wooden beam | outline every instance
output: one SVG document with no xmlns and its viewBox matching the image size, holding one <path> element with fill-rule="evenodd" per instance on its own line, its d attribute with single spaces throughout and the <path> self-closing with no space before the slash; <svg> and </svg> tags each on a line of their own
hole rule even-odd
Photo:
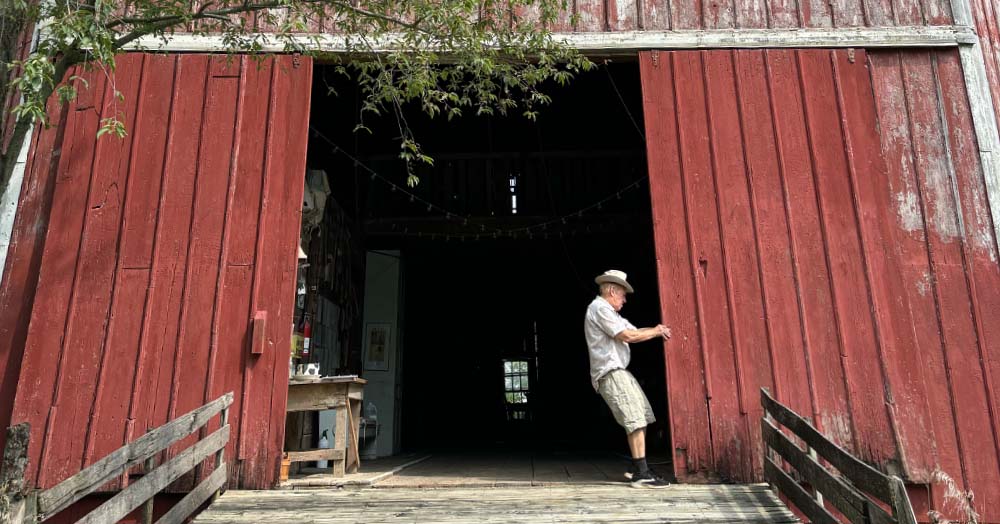
<svg viewBox="0 0 1000 524">
<path fill-rule="evenodd" d="M 894 476 L 892 477 L 893 498 L 892 502 L 893 516 L 899 524 L 917 524 L 915 513 L 909 500 L 903 480 L 898 477 Z"/>
<path fill-rule="evenodd" d="M 780 492 L 785 495 L 813 524 L 842 524 L 822 506 L 821 506 L 797 483 L 786 473 L 769 459 L 765 458 L 764 463 L 765 477 L 771 483 L 777 486 Z"/>
<path fill-rule="evenodd" d="M 226 425 L 180 453 L 117 494 L 81 519 L 77 524 L 102 524 L 108 522 L 117 522 L 174 481 L 190 471 L 207 457 L 226 445 L 230 436 L 230 426 Z"/>
<path fill-rule="evenodd" d="M 809 456 L 767 420 L 762 419 L 762 435 L 765 443 L 793 467 L 808 482 L 821 493 L 851 522 L 857 524 L 867 524 L 869 520 L 873 524 L 887 524 L 893 522 L 892 517 L 883 510 Z"/>
<path fill-rule="evenodd" d="M 324 460 L 343 460 L 345 457 L 345 450 L 341 449 L 327 448 L 300 451 L 290 451 L 286 452 L 287 457 L 290 462 L 300 462 Z"/>
<path fill-rule="evenodd" d="M 891 27 L 728 29 L 659 31 L 593 32 L 580 33 L 572 32 L 553 33 L 553 38 L 588 54 L 600 55 L 617 54 L 632 54 L 641 50 L 668 49 L 749 48 L 851 48 L 952 47 L 973 41 L 977 36 L 969 26 L 956 25 L 952 26 L 895 26 Z M 180 52 L 225 52 L 224 36 L 178 33 L 161 38 L 149 36 L 135 41 L 126 49 Z M 304 33 L 290 37 L 292 42 L 304 49 L 329 53 L 343 53 L 369 51 L 360 49 L 343 35 Z M 261 52 L 272 53 L 287 52 L 286 41 L 273 34 L 264 34 L 265 38 Z M 373 44 L 375 52 L 389 52 L 400 49 L 400 35 L 391 34 Z"/>
<path fill-rule="evenodd" d="M 817 452 L 858 488 L 887 503 L 891 503 L 893 495 L 891 481 L 888 477 L 864 462 L 856 458 L 839 446 L 829 440 L 806 420 L 788 408 L 776 401 L 762 388 L 761 393 L 762 406 L 778 422 L 789 429 Z"/>
<path fill-rule="evenodd" d="M 199 507 L 227 483 L 227 469 L 226 464 L 221 464 L 211 475 L 200 483 L 195 489 L 190 492 L 157 521 L 156 524 L 182 524 Z"/>
<path fill-rule="evenodd" d="M 74 503 L 124 472 L 130 467 L 143 461 L 192 433 L 204 425 L 215 415 L 233 403 L 233 393 L 230 392 L 212 402 L 190 412 L 146 434 L 51 488 L 38 495 L 38 510 L 41 515 L 52 515 Z"/>
<path fill-rule="evenodd" d="M 27 485 L 25 481 L 25 472 L 28 461 L 28 449 L 30 438 L 30 425 L 25 422 L 7 428 L 6 437 L 6 442 L 3 452 L 3 461 L 0 467 L 0 522 L 7 522 L 14 524 L 34 522 L 34 497 L 29 497 Z"/>
</svg>

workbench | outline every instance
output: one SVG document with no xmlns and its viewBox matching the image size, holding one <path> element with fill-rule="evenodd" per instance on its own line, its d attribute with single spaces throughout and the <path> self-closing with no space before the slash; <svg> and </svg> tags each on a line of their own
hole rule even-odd
<svg viewBox="0 0 1000 524">
<path fill-rule="evenodd" d="M 354 376 L 336 376 L 310 380 L 290 379 L 286 412 L 290 413 L 297 412 L 335 410 L 335 428 L 333 446 L 328 449 L 317 449 L 301 451 L 286 451 L 286 457 L 291 462 L 329 460 L 332 465 L 332 473 L 334 477 L 341 477 L 348 473 L 357 472 L 360 462 L 358 447 L 358 431 L 364 386 L 368 381 Z"/>
</svg>

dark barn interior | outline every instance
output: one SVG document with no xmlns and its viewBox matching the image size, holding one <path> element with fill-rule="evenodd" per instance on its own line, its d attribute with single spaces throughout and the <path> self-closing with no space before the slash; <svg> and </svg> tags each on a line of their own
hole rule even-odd
<svg viewBox="0 0 1000 524">
<path fill-rule="evenodd" d="M 356 132 L 359 102 L 357 90 L 330 67 L 316 67 L 308 166 L 328 173 L 330 198 L 357 239 L 351 249 L 399 253 L 401 270 L 401 297 L 398 447 L 404 451 L 519 451 L 628 452 L 623 432 L 590 384 L 587 353 L 582 330 L 584 310 L 597 291 L 592 278 L 610 267 L 625 270 L 636 289 L 621 313 L 640 328 L 660 321 L 637 63 L 614 63 L 581 75 L 567 86 L 548 89 L 554 100 L 533 123 L 520 116 L 465 116 L 452 120 L 430 119 L 416 108 L 404 108 L 402 117 L 434 164 L 412 166 L 421 181 L 409 188 L 406 166 L 398 157 L 401 120 L 392 113 L 364 118 L 372 133 Z M 634 346 L 631 369 L 645 389 L 658 418 L 647 438 L 651 455 L 669 456 L 665 375 L 662 344 L 651 342 Z M 341 362 L 346 372 L 358 372 L 360 335 L 355 333 Z M 354 253 L 355 265 L 365 258 Z"/>
</svg>

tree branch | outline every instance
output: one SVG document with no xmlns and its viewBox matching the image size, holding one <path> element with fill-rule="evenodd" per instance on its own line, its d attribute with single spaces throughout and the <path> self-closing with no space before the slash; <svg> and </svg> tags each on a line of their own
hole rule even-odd
<svg viewBox="0 0 1000 524">
<path fill-rule="evenodd" d="M 140 27 L 117 39 L 114 44 L 114 48 L 120 48 L 142 37 L 170 27 L 189 20 L 216 19 L 226 20 L 232 15 L 288 6 L 284 2 L 277 1 L 260 3 L 246 3 L 239 6 L 209 11 L 205 11 L 205 7 L 212 4 L 207 4 L 191 15 L 176 15 L 148 18 L 123 18 L 105 26 L 110 29 L 122 25 L 135 25 Z M 395 17 L 366 10 L 344 2 L 325 0 L 303 0 L 303 3 L 325 3 L 365 17 L 379 20 L 422 33 L 433 35 L 431 31 L 423 29 L 418 22 L 411 22 Z"/>
</svg>

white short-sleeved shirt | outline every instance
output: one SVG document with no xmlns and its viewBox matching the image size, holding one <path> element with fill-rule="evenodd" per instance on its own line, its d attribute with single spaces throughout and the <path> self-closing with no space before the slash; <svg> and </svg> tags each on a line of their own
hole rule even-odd
<svg viewBox="0 0 1000 524">
<path fill-rule="evenodd" d="M 637 328 L 625 319 L 603 298 L 598 296 L 589 304 L 585 317 L 584 330 L 589 352 L 591 378 L 593 387 L 597 391 L 599 379 L 609 372 L 616 369 L 625 369 L 630 361 L 630 350 L 629 345 L 614 338 L 618 334 L 627 329 Z"/>
</svg>

